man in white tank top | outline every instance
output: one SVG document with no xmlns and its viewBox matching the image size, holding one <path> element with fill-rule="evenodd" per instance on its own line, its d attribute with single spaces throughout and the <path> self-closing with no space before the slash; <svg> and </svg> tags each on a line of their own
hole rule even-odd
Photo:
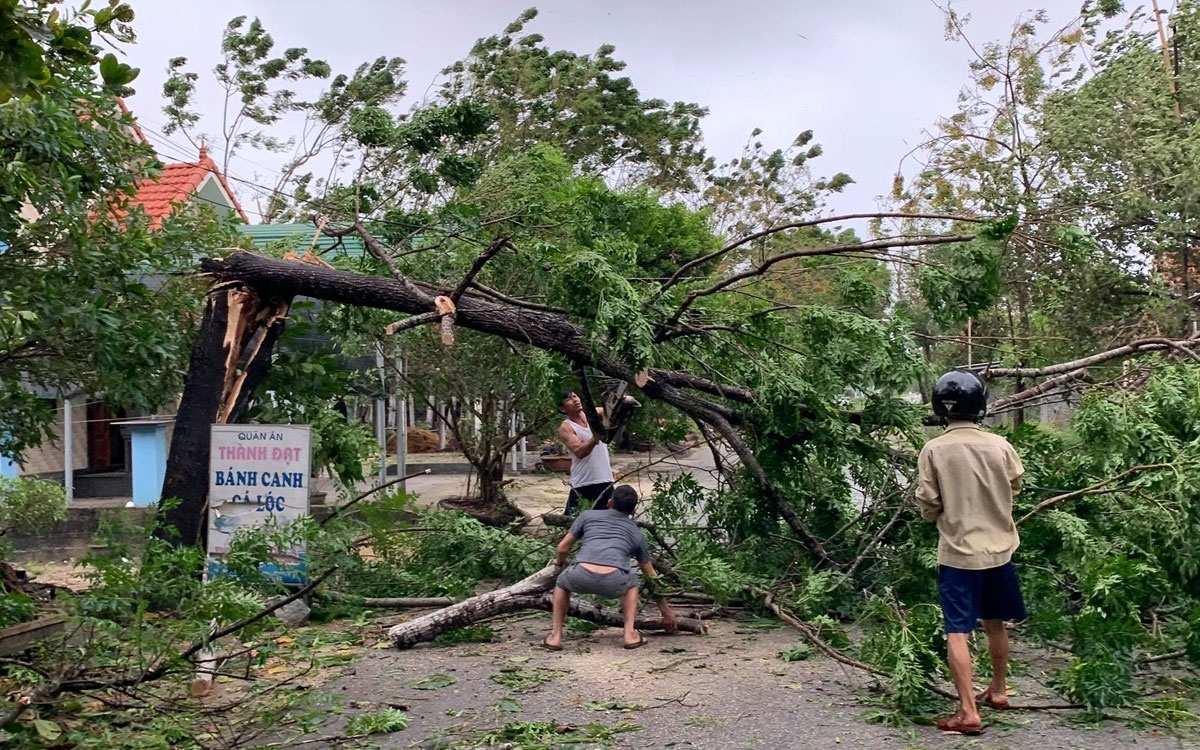
<svg viewBox="0 0 1200 750">
<path fill-rule="evenodd" d="M 558 436 L 571 455 L 570 488 L 565 512 L 570 515 L 585 501 L 591 504 L 591 509 L 605 509 L 612 490 L 614 479 L 607 446 L 600 438 L 599 431 L 593 431 L 584 410 L 582 401 L 574 390 L 567 390 L 562 393 L 560 409 L 567 417 L 559 427 Z"/>
</svg>

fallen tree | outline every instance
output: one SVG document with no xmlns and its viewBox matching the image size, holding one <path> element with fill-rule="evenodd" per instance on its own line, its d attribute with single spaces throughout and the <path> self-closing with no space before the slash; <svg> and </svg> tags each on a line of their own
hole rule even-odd
<svg viewBox="0 0 1200 750">
<path fill-rule="evenodd" d="M 638 387 L 649 397 L 669 404 L 696 421 L 709 426 L 726 442 L 775 507 L 777 513 L 812 553 L 828 565 L 838 565 L 762 466 L 737 429 L 747 418 L 740 406 L 753 404 L 753 391 L 743 386 L 725 385 L 688 372 L 651 367 L 638 369 L 599 349 L 585 328 L 564 314 L 531 307 L 516 300 L 504 302 L 414 280 L 392 269 L 392 279 L 279 260 L 245 252 L 236 252 L 225 258 L 203 260 L 202 270 L 221 283 L 217 295 L 244 295 L 252 290 L 253 298 L 289 300 L 300 295 L 327 301 L 410 313 L 426 324 L 431 313 L 438 313 L 437 298 L 460 293 L 453 315 L 453 324 L 560 355 L 576 366 L 588 365 L 610 377 Z M 216 415 L 222 401 L 212 383 L 219 374 L 223 382 L 232 383 L 239 356 L 238 336 L 209 334 L 198 341 L 181 406 L 195 416 Z M 206 436 L 187 431 L 169 460 L 165 493 L 183 501 L 163 514 L 163 523 L 181 530 L 198 528 L 197 516 L 203 510 L 202 483 L 196 482 L 187 467 L 207 466 Z M 894 248 L 970 241 L 974 235 L 954 235 L 809 249 L 786 253 L 787 259 L 865 252 L 882 253 Z M 685 299 L 659 327 L 674 328 L 696 300 L 730 288 L 724 281 L 715 288 Z M 227 320 L 229 304 L 209 303 L 202 330 L 217 330 L 235 325 Z M 365 228 L 354 225 L 374 255 L 386 257 L 385 249 Z M 739 273 L 739 282 L 766 273 L 782 256 L 765 261 L 756 271 Z M 771 233 L 836 221 L 842 216 L 774 228 Z M 792 405 L 796 412 L 816 418 L 819 412 L 803 403 Z M 837 415 L 861 423 L 861 414 Z M 721 252 L 727 253 L 742 243 L 733 243 Z M 184 541 L 199 537 L 182 532 Z M 224 371 L 213 364 L 225 362 Z"/>
<path fill-rule="evenodd" d="M 443 633 L 491 618 L 527 609 L 552 610 L 551 596 L 544 594 L 551 589 L 562 567 L 552 564 L 510 586 L 480 595 L 392 627 L 388 632 L 389 639 L 398 648 L 410 648 L 418 644 L 431 641 Z M 619 627 L 623 624 L 623 617 L 617 612 L 593 604 L 573 600 L 569 611 L 571 615 L 604 625 Z M 705 634 L 708 628 L 702 621 L 681 617 L 677 628 L 683 632 Z M 636 627 L 645 630 L 663 630 L 660 620 L 637 619 Z"/>
<path fill-rule="evenodd" d="M 461 290 L 414 280 L 394 270 L 394 279 L 342 271 L 319 265 L 292 263 L 238 250 L 225 258 L 204 259 L 201 269 L 219 284 L 207 309 L 180 410 L 189 422 L 173 442 L 164 495 L 181 498 L 181 504 L 165 511 L 164 522 L 180 530 L 183 540 L 198 538 L 198 518 L 204 506 L 204 485 L 195 474 L 207 465 L 207 434 L 190 428 L 190 421 L 207 424 L 236 414 L 234 407 L 266 357 L 287 300 L 301 296 L 410 314 L 427 325 L 438 312 L 437 298 L 458 293 L 452 324 L 562 356 L 571 363 L 593 367 L 606 376 L 639 388 L 649 398 L 664 402 L 714 431 L 737 456 L 742 466 L 797 537 L 822 563 L 836 568 L 846 563 L 830 552 L 761 463 L 743 428 L 759 403 L 755 390 L 739 384 L 721 383 L 686 371 L 649 367 L 639 369 L 597 347 L 590 330 L 562 313 Z M 1016 405 L 1081 376 L 1080 369 L 1149 351 L 1184 352 L 1193 357 L 1198 340 L 1152 339 L 1061 365 L 1033 369 L 992 368 L 990 376 L 1026 377 L 1071 375 L 1019 393 L 1009 402 Z M 787 253 L 788 257 L 813 257 L 973 240 L 972 234 L 910 239 L 894 242 L 809 249 Z M 888 427 L 888 421 L 864 425 L 874 414 L 817 408 L 802 402 L 788 405 L 801 419 L 842 421 L 864 427 Z M 689 294 L 662 325 L 687 335 L 700 335 L 704 332 L 679 329 L 676 322 L 704 295 Z M 376 254 L 387 253 L 364 227 L 354 225 Z M 243 374 L 237 378 L 239 358 L 247 361 Z M 778 258 L 759 264 L 763 274 Z M 744 271 L 738 280 L 754 277 Z M 280 300 L 267 305 L 257 300 Z M 730 287 L 722 281 L 717 291 Z"/>
</svg>

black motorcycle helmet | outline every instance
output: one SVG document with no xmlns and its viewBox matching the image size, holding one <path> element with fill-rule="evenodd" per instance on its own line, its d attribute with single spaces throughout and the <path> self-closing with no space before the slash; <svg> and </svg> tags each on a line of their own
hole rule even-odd
<svg viewBox="0 0 1200 750">
<path fill-rule="evenodd" d="M 982 378 L 973 372 L 954 370 L 942 375 L 932 389 L 932 403 L 934 411 L 942 419 L 957 419 L 975 421 L 983 419 L 987 411 L 987 387 Z"/>
</svg>

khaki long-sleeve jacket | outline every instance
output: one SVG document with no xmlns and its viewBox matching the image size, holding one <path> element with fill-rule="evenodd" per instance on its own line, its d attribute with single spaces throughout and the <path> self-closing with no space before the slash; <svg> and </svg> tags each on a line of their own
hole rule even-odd
<svg viewBox="0 0 1200 750">
<path fill-rule="evenodd" d="M 916 501 L 925 520 L 938 523 L 939 536 L 938 561 L 940 565 L 964 569 L 985 569 L 1001 566 L 1008 562 L 1019 545 L 1019 536 L 1013 518 L 1013 498 L 1019 491 L 1024 468 L 1016 452 L 1008 441 L 970 422 L 952 421 L 944 433 L 925 444 L 918 459 L 919 478 Z"/>
</svg>

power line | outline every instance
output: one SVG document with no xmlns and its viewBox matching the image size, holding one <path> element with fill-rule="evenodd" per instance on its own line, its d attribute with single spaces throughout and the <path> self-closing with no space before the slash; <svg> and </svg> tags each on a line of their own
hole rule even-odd
<svg viewBox="0 0 1200 750">
<path fill-rule="evenodd" d="M 281 175 L 281 172 L 276 168 L 265 165 L 248 158 L 237 152 L 230 155 L 230 159 L 237 159 L 265 170 L 275 175 Z M 143 131 L 153 133 L 164 142 L 186 151 L 182 144 L 172 140 L 166 136 L 164 132 L 156 132 L 149 128 L 142 126 Z M 162 130 L 166 127 L 162 124 L 155 120 L 144 118 L 139 115 L 137 117 L 139 124 L 145 120 L 154 124 Z"/>
</svg>

